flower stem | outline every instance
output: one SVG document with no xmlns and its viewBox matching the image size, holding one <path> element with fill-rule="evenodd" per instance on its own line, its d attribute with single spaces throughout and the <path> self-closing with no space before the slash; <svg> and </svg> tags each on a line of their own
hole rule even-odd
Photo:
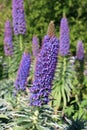
<svg viewBox="0 0 87 130">
<path fill-rule="evenodd" d="M 63 69 L 62 73 L 63 79 L 64 79 L 66 68 L 66 57 L 64 57 L 63 60 Z"/>
<path fill-rule="evenodd" d="M 8 62 L 8 68 L 10 68 L 10 63 L 11 57 L 9 55 L 8 60 L 9 64 Z M 10 71 L 8 74 L 9 79 L 11 75 L 10 76 Z"/>
<path fill-rule="evenodd" d="M 19 35 L 19 40 L 20 38 L 19 42 L 20 40 L 20 51 L 24 50 L 23 49 L 22 39 L 22 35 Z"/>
</svg>

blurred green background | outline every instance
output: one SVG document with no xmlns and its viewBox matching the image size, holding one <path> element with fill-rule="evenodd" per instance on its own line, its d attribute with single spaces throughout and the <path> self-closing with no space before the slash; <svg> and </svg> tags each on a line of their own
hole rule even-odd
<svg viewBox="0 0 87 130">
<path fill-rule="evenodd" d="M 25 37 L 24 42 L 29 43 L 28 45 L 30 46 L 32 37 L 35 33 L 39 38 L 41 43 L 41 41 L 42 37 L 46 34 L 47 28 L 48 25 L 51 20 L 54 20 L 56 28 L 56 34 L 58 38 L 59 36 L 59 29 L 60 21 L 62 17 L 63 11 L 65 8 L 66 15 L 68 19 L 69 23 L 70 31 L 70 36 L 71 50 L 74 54 L 75 56 L 75 51 L 77 42 L 80 38 L 84 43 L 85 49 L 85 53 L 87 50 L 87 13 L 87 1 L 85 0 L 77 0 L 79 1 L 73 0 L 24 0 L 24 5 L 26 18 L 27 28 L 27 32 Z M 0 0 L 0 55 L 3 55 L 3 48 L 4 30 L 4 25 L 7 18 L 9 18 L 12 22 L 12 16 L 11 12 L 12 6 L 12 0 Z"/>
</svg>

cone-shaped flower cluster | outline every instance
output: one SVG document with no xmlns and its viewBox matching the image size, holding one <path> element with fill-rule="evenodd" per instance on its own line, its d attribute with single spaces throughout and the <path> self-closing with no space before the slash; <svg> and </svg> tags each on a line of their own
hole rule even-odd
<svg viewBox="0 0 87 130">
<path fill-rule="evenodd" d="M 53 21 L 52 20 L 49 24 L 47 32 L 47 35 L 51 37 L 55 36 L 55 26 Z"/>
<path fill-rule="evenodd" d="M 69 54 L 68 53 L 70 48 L 70 40 L 69 31 L 68 22 L 66 17 L 64 17 L 61 19 L 60 28 L 60 37 L 59 41 L 60 39 L 59 44 L 60 48 L 59 46 L 59 51 L 61 56 L 65 56 Z"/>
<path fill-rule="evenodd" d="M 32 40 L 32 49 L 34 57 L 38 57 L 37 56 L 39 52 L 39 44 L 37 36 L 34 36 Z"/>
<path fill-rule="evenodd" d="M 84 49 L 82 41 L 78 41 L 77 45 L 76 58 L 79 60 L 83 60 L 84 58 Z"/>
<path fill-rule="evenodd" d="M 4 37 L 4 51 L 6 56 L 12 56 L 13 54 L 13 50 L 12 37 L 12 31 L 11 24 L 9 20 L 7 20 L 5 24 L 5 28 Z"/>
<path fill-rule="evenodd" d="M 25 34 L 26 32 L 26 24 L 25 20 L 24 9 L 23 4 L 24 0 L 12 0 L 12 14 L 13 20 L 14 34 L 16 35 L 21 34 Z"/>
<path fill-rule="evenodd" d="M 30 90 L 31 94 L 30 101 L 30 105 L 35 106 L 40 106 L 48 103 L 50 99 L 49 98 L 50 92 L 51 94 L 52 85 L 52 81 L 53 79 L 56 66 L 58 53 L 59 45 L 59 43 L 58 39 L 54 36 L 51 37 L 47 35 L 44 38 L 43 45 L 41 50 L 37 58 L 35 69 L 35 72 L 33 81 L 33 85 Z"/>
<path fill-rule="evenodd" d="M 15 83 L 15 88 L 18 90 L 25 90 L 26 89 L 27 79 L 28 75 L 29 77 L 30 64 L 31 60 L 30 59 L 30 54 L 26 51 L 25 51 L 22 56 L 22 57 L 18 71 Z"/>
</svg>

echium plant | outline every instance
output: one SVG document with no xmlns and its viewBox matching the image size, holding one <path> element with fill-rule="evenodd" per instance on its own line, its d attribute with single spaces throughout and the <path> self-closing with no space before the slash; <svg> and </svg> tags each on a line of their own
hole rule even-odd
<svg viewBox="0 0 87 130">
<path fill-rule="evenodd" d="M 54 80 L 53 85 L 53 89 L 52 93 L 54 101 L 53 99 L 52 104 L 55 108 L 55 110 L 59 109 L 60 107 L 63 108 L 68 104 L 66 103 L 70 101 L 71 92 L 72 92 L 73 85 L 72 83 L 75 76 L 74 65 L 74 60 L 73 62 L 72 60 L 73 64 L 71 63 L 71 59 L 68 55 L 70 50 L 69 51 L 70 47 L 70 41 L 69 28 L 67 19 L 65 16 L 61 19 L 60 26 L 60 32 L 59 47 L 59 54 L 60 54 L 58 58 L 58 63 L 56 71 Z"/>
<path fill-rule="evenodd" d="M 18 35 L 19 39 L 20 47 L 20 51 L 23 51 L 23 47 L 24 49 L 22 39 L 22 35 L 25 35 L 26 31 L 26 23 L 25 19 L 24 6 L 24 0 L 12 0 L 12 14 L 13 22 L 14 34 L 17 35 Z"/>
<path fill-rule="evenodd" d="M 14 52 L 13 53 L 13 49 L 12 36 L 12 31 L 11 24 L 9 20 L 7 20 L 5 24 L 5 28 L 4 32 L 5 30 L 4 35 L 4 51 L 6 56 L 12 56 Z"/>
<path fill-rule="evenodd" d="M 21 34 L 25 34 L 26 32 L 26 25 L 24 12 L 24 8 L 23 4 L 24 0 L 12 0 L 12 16 L 13 20 L 14 34 L 16 35 Z"/>
<path fill-rule="evenodd" d="M 82 40 L 78 41 L 77 45 L 76 58 L 79 60 L 83 60 L 84 58 L 84 49 L 82 41 L 80 41 Z"/>
<path fill-rule="evenodd" d="M 25 90 L 26 88 L 27 83 L 27 79 L 29 75 L 30 65 L 31 60 L 30 59 L 30 55 L 27 50 L 23 53 L 22 57 L 19 68 L 17 74 L 17 76 L 15 82 L 15 89 L 20 90 Z"/>
<path fill-rule="evenodd" d="M 55 35 L 54 36 L 54 32 L 53 35 L 50 35 L 49 31 L 48 32 L 47 34 L 44 38 L 42 47 L 36 61 L 35 70 L 33 82 L 33 84 L 30 90 L 31 94 L 30 99 L 30 105 L 35 106 L 40 106 L 46 104 L 50 101 L 49 97 L 52 89 L 52 82 L 54 75 L 55 70 L 57 62 L 57 59 L 59 47 L 59 42 Z M 49 25 L 48 29 L 51 27 L 53 27 L 53 29 L 51 30 L 50 31 L 53 31 L 54 29 L 54 25 L 53 21 L 51 21 Z"/>
<path fill-rule="evenodd" d="M 12 20 L 14 32 L 14 37 L 15 35 L 14 40 L 15 38 L 14 44 L 15 42 L 14 46 L 15 44 L 14 49 L 14 56 L 11 61 L 11 66 L 9 72 L 12 73 L 17 71 L 18 69 L 19 64 L 23 53 L 25 48 L 24 43 L 23 45 L 24 41 L 23 43 L 23 38 L 22 38 L 24 34 L 25 36 L 26 30 L 26 23 L 25 19 L 24 6 L 24 0 L 12 0 Z"/>
<path fill-rule="evenodd" d="M 79 100 L 82 100 L 82 92 L 84 89 L 84 84 L 83 86 L 84 80 L 84 48 L 83 43 L 80 39 L 77 44 L 76 52 L 77 66 L 76 65 L 77 69 L 76 67 L 78 81 L 79 81 L 78 87 L 79 91 L 77 92 L 81 92 L 79 94 Z"/>
<path fill-rule="evenodd" d="M 69 30 L 67 18 L 65 16 L 61 19 L 60 26 L 60 35 L 59 44 L 60 48 L 59 46 L 59 52 L 61 56 L 65 56 L 69 54 L 68 53 L 70 48 L 70 41 Z"/>
</svg>

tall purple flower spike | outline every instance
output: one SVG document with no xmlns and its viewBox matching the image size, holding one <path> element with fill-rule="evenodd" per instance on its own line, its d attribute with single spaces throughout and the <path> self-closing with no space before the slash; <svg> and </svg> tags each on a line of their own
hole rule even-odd
<svg viewBox="0 0 87 130">
<path fill-rule="evenodd" d="M 4 37 L 4 51 L 6 56 L 12 56 L 13 54 L 13 50 L 12 37 L 12 31 L 11 24 L 9 20 L 7 20 L 5 24 L 5 28 Z"/>
<path fill-rule="evenodd" d="M 46 104 L 50 101 L 49 96 L 51 92 L 52 86 L 52 82 L 54 75 L 55 70 L 57 62 L 58 51 L 59 47 L 59 43 L 58 39 L 54 36 L 53 37 L 48 35 L 47 34 L 44 38 L 43 45 L 41 50 L 37 58 L 35 69 L 34 77 L 33 81 L 33 85 L 30 90 L 31 94 L 30 99 L 30 105 L 33 106 L 40 106 Z"/>
<path fill-rule="evenodd" d="M 16 35 L 21 34 L 25 34 L 26 32 L 26 24 L 25 20 L 24 9 L 23 4 L 24 0 L 12 0 L 12 14 L 13 20 L 14 34 Z"/>
<path fill-rule="evenodd" d="M 66 17 L 64 17 L 61 19 L 60 28 L 60 33 L 59 46 L 59 52 L 61 56 L 65 56 L 69 54 L 68 53 L 70 48 L 70 40 L 69 31 L 68 22 Z"/>
<path fill-rule="evenodd" d="M 83 60 L 84 58 L 84 49 L 82 41 L 78 41 L 77 45 L 76 58 L 79 60 Z"/>
<path fill-rule="evenodd" d="M 22 57 L 19 68 L 17 74 L 16 81 L 15 79 L 15 84 L 14 84 L 16 89 L 19 90 L 25 90 L 26 89 L 27 79 L 29 75 L 30 67 L 31 60 L 30 59 L 30 54 L 26 51 L 25 51 L 22 56 Z"/>
<path fill-rule="evenodd" d="M 34 57 L 38 57 L 37 56 L 39 52 L 39 44 L 37 36 L 34 36 L 32 40 L 32 49 Z"/>
</svg>

